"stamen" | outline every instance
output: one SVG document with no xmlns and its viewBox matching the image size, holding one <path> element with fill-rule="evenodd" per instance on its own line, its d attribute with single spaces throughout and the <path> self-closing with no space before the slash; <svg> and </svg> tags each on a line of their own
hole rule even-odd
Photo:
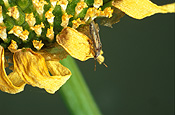
<svg viewBox="0 0 175 115">
<path fill-rule="evenodd" d="M 84 24 L 85 24 L 85 21 L 81 20 L 80 19 L 79 17 L 77 20 L 73 20 L 72 23 L 73 24 L 72 27 L 73 28 L 75 29 L 79 27 L 79 25 Z"/>
<path fill-rule="evenodd" d="M 23 28 L 20 26 L 15 26 L 7 33 L 9 34 L 13 34 L 18 37 L 19 37 L 22 32 L 23 32 Z"/>
<path fill-rule="evenodd" d="M 8 8 L 10 6 L 8 0 L 3 0 L 6 8 Z"/>
<path fill-rule="evenodd" d="M 79 14 L 79 12 L 80 14 L 83 9 L 88 7 L 86 3 L 82 0 L 83 1 L 78 2 L 76 7 L 75 8 L 75 16 L 76 18 Z"/>
<path fill-rule="evenodd" d="M 40 15 L 41 19 L 44 11 L 44 5 L 49 3 L 45 2 L 47 1 L 42 0 L 38 1 L 40 0 L 32 0 L 33 4 L 33 5 L 36 9 L 37 13 Z"/>
<path fill-rule="evenodd" d="M 30 27 L 30 29 L 34 30 L 37 35 L 37 36 L 41 36 L 42 30 L 42 28 L 45 28 L 44 23 L 43 25 L 42 21 L 40 25 L 35 25 L 34 27 Z"/>
<path fill-rule="evenodd" d="M 110 8 L 112 7 L 109 7 L 105 8 L 103 12 L 104 12 L 104 13 L 100 15 L 106 17 L 111 18 L 112 17 L 113 9 Z"/>
<path fill-rule="evenodd" d="M 29 14 L 26 13 L 25 16 L 25 20 L 29 25 L 31 27 L 35 25 L 36 21 L 35 16 L 34 18 L 33 12 Z"/>
<path fill-rule="evenodd" d="M 103 10 L 105 11 L 101 11 L 101 8 L 97 9 L 93 7 L 94 8 L 90 8 L 88 9 L 84 18 L 85 22 L 89 21 L 87 20 L 92 21 L 93 20 L 97 17 L 110 17 L 108 18 L 112 17 L 113 9 L 110 8 L 112 7 L 108 7 Z"/>
<path fill-rule="evenodd" d="M 65 13 L 66 12 L 67 4 L 68 6 L 68 1 L 66 0 L 58 0 L 57 5 L 60 5 L 61 7 L 62 12 Z"/>
<path fill-rule="evenodd" d="M 1 26 L 3 23 L 3 19 L 2 10 L 2 6 L 0 6 L 0 22 Z"/>
<path fill-rule="evenodd" d="M 7 39 L 6 27 L 4 27 L 0 26 L 0 38 L 4 41 L 8 40 Z"/>
<path fill-rule="evenodd" d="M 7 14 L 17 20 L 18 20 L 20 15 L 19 16 L 19 12 L 17 6 L 12 6 L 14 7 L 9 7 L 8 10 Z"/>
<path fill-rule="evenodd" d="M 29 32 L 26 30 L 22 32 L 19 37 L 24 41 L 28 39 Z"/>
<path fill-rule="evenodd" d="M 56 5 L 59 0 L 50 0 L 52 6 L 54 9 Z"/>
<path fill-rule="evenodd" d="M 42 48 L 44 44 L 43 45 L 42 40 L 38 41 L 36 40 L 31 41 L 33 42 L 34 49 L 35 47 L 38 51 L 39 50 Z"/>
<path fill-rule="evenodd" d="M 93 20 L 100 15 L 100 13 L 101 9 L 97 9 L 93 7 L 94 8 L 90 8 L 88 9 L 84 18 L 85 22 L 87 22 L 91 17 L 91 20 Z"/>
<path fill-rule="evenodd" d="M 69 22 L 69 19 L 74 16 L 70 15 L 66 14 L 68 13 L 64 13 L 62 16 L 62 21 L 61 26 L 65 28 L 65 26 L 66 28 Z"/>
<path fill-rule="evenodd" d="M 8 48 L 11 52 L 15 52 L 17 50 L 18 46 L 16 42 L 17 41 L 11 40 L 11 43 Z"/>
<path fill-rule="evenodd" d="M 7 33 L 9 34 L 13 34 L 18 37 L 24 41 L 28 39 L 29 32 L 27 30 L 23 31 L 23 28 L 19 26 L 15 26 Z"/>
<path fill-rule="evenodd" d="M 50 8 L 45 14 L 45 18 L 47 18 L 47 21 L 52 25 L 53 25 L 54 19 L 55 16 L 54 16 L 52 12 L 53 10 L 53 8 Z"/>
<path fill-rule="evenodd" d="M 98 8 L 103 5 L 103 0 L 94 0 L 94 2 L 93 6 L 96 8 Z"/>
<path fill-rule="evenodd" d="M 54 35 L 53 26 L 49 26 L 51 27 L 47 29 L 47 33 L 46 36 L 47 37 L 51 40 L 55 39 L 54 38 Z"/>
</svg>

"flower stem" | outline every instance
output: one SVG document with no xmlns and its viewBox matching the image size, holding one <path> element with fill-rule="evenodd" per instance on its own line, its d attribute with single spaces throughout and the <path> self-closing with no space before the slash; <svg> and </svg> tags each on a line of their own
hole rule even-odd
<svg viewBox="0 0 175 115">
<path fill-rule="evenodd" d="M 71 70 L 72 74 L 71 78 L 68 80 L 66 84 L 62 86 L 60 90 L 61 94 L 69 109 L 71 113 L 71 114 L 76 115 L 101 115 L 101 113 L 98 108 L 87 86 L 79 69 L 76 63 L 73 58 L 68 56 L 67 58 L 61 61 L 62 64 L 67 67 Z"/>
</svg>

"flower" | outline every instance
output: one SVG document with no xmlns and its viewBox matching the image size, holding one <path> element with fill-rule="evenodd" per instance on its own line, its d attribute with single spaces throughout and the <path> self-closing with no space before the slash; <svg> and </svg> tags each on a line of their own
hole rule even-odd
<svg viewBox="0 0 175 115">
<path fill-rule="evenodd" d="M 171 4 L 160 6 L 154 4 L 148 0 L 112 0 L 107 3 L 101 0 L 94 0 L 94 3 L 84 2 L 86 1 L 82 0 L 76 2 L 64 0 L 50 0 L 50 3 L 43 0 L 31 0 L 32 4 L 27 7 L 32 7 L 30 8 L 23 7 L 18 6 L 18 4 L 13 3 L 13 5 L 9 4 L 8 0 L 3 0 L 4 4 L 0 7 L 0 73 L 0 90 L 8 93 L 15 94 L 23 91 L 26 84 L 31 85 L 35 87 L 43 88 L 49 93 L 54 93 L 69 79 L 71 75 L 71 71 L 67 68 L 62 65 L 59 61 L 65 58 L 69 55 L 79 60 L 84 61 L 90 58 L 94 58 L 96 60 L 101 64 L 105 61 L 104 60 L 102 48 L 98 33 L 99 29 L 97 24 L 91 25 L 92 31 L 89 26 L 95 18 L 102 18 L 103 25 L 111 26 L 113 24 L 119 21 L 119 20 L 125 13 L 134 18 L 138 19 L 142 19 L 148 16 L 152 15 L 156 13 L 169 13 L 175 12 L 174 7 L 175 4 Z M 8 63 L 13 63 L 12 67 L 9 67 L 12 71 L 8 76 L 4 68 L 8 67 Z M 4 12 L 9 11 L 6 13 Z"/>
</svg>

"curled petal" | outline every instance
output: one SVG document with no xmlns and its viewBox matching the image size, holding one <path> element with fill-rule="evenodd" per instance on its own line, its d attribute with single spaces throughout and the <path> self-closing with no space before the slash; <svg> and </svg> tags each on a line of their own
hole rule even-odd
<svg viewBox="0 0 175 115">
<path fill-rule="evenodd" d="M 53 76 L 57 78 L 57 85 L 56 83 L 57 86 L 55 87 L 60 87 L 70 78 L 71 74 L 70 70 L 62 65 L 57 61 L 46 61 L 46 66 L 47 64 L 48 69 Z"/>
<path fill-rule="evenodd" d="M 53 94 L 54 93 L 59 89 L 61 85 L 63 85 L 70 76 L 71 74 L 70 72 L 66 72 L 70 70 L 68 70 L 65 72 L 65 69 L 61 68 L 58 70 L 55 69 L 55 71 L 62 71 L 66 74 L 60 74 L 57 76 L 50 76 L 49 72 L 46 65 L 44 57 L 39 54 L 38 54 L 34 52 L 31 49 L 27 48 L 29 49 L 24 49 L 18 50 L 18 51 L 14 53 L 13 62 L 14 60 L 14 70 L 18 71 L 17 72 L 26 83 L 36 87 L 43 88 L 48 92 Z M 48 66 L 49 67 L 51 67 L 49 66 L 53 64 L 52 63 Z M 65 75 L 67 79 L 64 79 Z M 56 68 L 58 69 L 58 67 Z M 61 81 L 62 80 L 64 81 Z"/>
<path fill-rule="evenodd" d="M 138 19 L 142 19 L 148 16 L 150 16 L 156 13 L 175 13 L 175 3 L 165 5 L 161 6 L 158 6 L 150 1 L 151 0 L 114 0 L 112 3 L 113 6 L 119 9 L 127 14 L 132 17 Z"/>
<path fill-rule="evenodd" d="M 72 28 L 68 27 L 67 27 L 63 29 L 60 34 L 56 36 L 57 43 L 63 47 L 71 56 L 82 61 L 84 61 L 90 58 L 94 58 L 92 48 L 91 49 L 92 45 L 92 42 L 90 38 L 89 38 L 85 35 Z"/>
<path fill-rule="evenodd" d="M 14 71 L 15 72 L 10 73 L 7 77 L 6 71 L 5 73 L 5 68 L 4 64 L 5 60 L 4 54 L 4 50 L 2 46 L 0 46 L 0 90 L 4 91 L 5 92 L 13 94 L 18 93 L 22 91 L 23 91 L 25 84 L 25 82 L 19 77 L 18 73 Z"/>
</svg>

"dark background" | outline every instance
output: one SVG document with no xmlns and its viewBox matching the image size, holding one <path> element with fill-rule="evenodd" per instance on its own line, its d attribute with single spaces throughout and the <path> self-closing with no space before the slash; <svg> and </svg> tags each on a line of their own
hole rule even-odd
<svg viewBox="0 0 175 115">
<path fill-rule="evenodd" d="M 113 28 L 104 27 L 100 26 L 100 33 L 105 58 L 105 62 L 108 66 L 108 69 L 102 65 L 97 65 L 97 71 L 94 71 L 94 60 L 92 59 L 85 62 L 76 61 L 77 62 L 98 105 L 104 115 L 174 115 L 174 31 L 174 14 L 158 14 L 141 20 L 137 20 L 127 16 L 124 16 L 119 23 L 113 25 Z M 40 115 L 67 115 L 69 114 L 58 91 L 53 95 L 47 93 L 43 90 L 36 88 L 27 85 L 22 93 L 11 95 L 0 91 L 0 115 Z M 173 2 L 173 0 L 151 0 L 160 5 Z"/>
</svg>

